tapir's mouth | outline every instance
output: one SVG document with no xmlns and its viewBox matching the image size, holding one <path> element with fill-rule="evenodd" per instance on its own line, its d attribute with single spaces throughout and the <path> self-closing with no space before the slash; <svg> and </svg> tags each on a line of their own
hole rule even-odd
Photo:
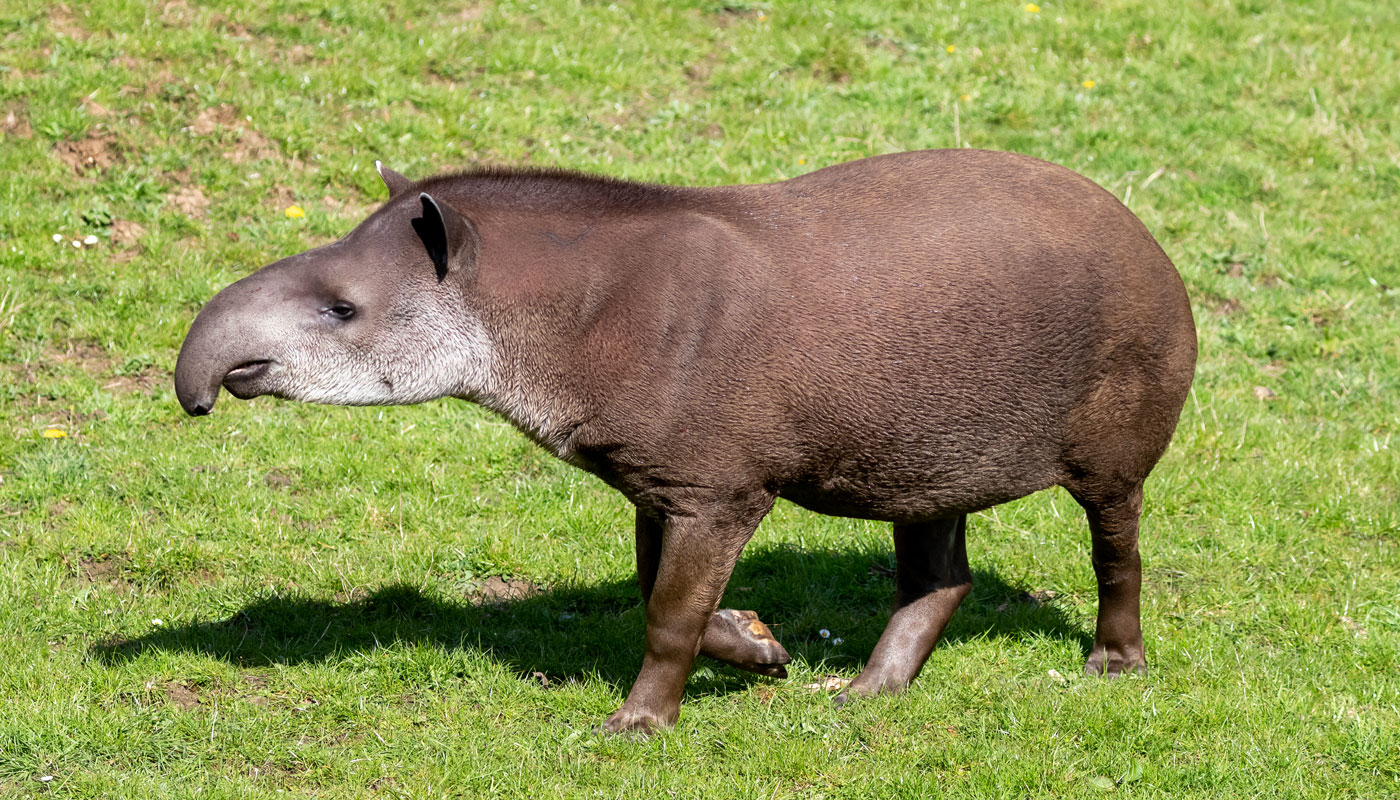
<svg viewBox="0 0 1400 800">
<path fill-rule="evenodd" d="M 272 362 L 271 360 L 264 359 L 244 362 L 229 370 L 225 377 L 226 381 L 230 379 L 243 380 L 259 377 L 266 372 Z"/>
<path fill-rule="evenodd" d="M 222 382 L 224 387 L 232 394 L 240 399 L 249 399 L 265 392 L 257 390 L 256 381 L 266 375 L 275 362 L 268 359 L 259 359 L 240 363 L 227 372 Z"/>
</svg>

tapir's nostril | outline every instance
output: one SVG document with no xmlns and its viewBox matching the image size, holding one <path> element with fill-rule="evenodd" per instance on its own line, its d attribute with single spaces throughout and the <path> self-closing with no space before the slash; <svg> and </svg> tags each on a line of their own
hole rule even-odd
<svg viewBox="0 0 1400 800">
<path fill-rule="evenodd" d="M 189 412 L 192 416 L 201 416 L 209 414 L 211 410 L 211 407 L 203 404 L 199 404 L 192 407 Z"/>
</svg>

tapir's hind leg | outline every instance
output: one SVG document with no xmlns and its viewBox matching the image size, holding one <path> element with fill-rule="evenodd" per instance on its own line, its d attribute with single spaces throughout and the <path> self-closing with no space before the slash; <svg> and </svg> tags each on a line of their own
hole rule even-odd
<svg viewBox="0 0 1400 800">
<path fill-rule="evenodd" d="M 790 656 L 755 612 L 720 608 L 712 615 L 701 640 L 701 654 L 743 670 L 771 677 L 784 678 L 788 675 L 785 665 L 791 662 Z M 636 518 L 636 539 L 638 578 L 644 601 L 650 601 L 660 560 L 662 525 L 638 511 Z"/>
<path fill-rule="evenodd" d="M 852 697 L 898 692 L 904 689 L 920 671 L 952 615 L 971 589 L 971 577 L 965 545 L 966 516 L 959 516 L 925 523 L 893 526 L 896 557 L 896 591 L 895 610 L 863 671 L 835 700 L 842 705 Z"/>
<path fill-rule="evenodd" d="M 1125 490 L 1108 492 L 1088 490 L 1078 486 L 1072 493 L 1086 510 L 1092 538 L 1092 560 L 1098 583 L 1099 603 L 1095 640 L 1085 668 L 1086 674 L 1116 676 L 1126 673 L 1147 671 L 1140 620 L 1141 564 L 1138 548 L 1138 534 L 1143 495 L 1142 483 Z"/>
</svg>

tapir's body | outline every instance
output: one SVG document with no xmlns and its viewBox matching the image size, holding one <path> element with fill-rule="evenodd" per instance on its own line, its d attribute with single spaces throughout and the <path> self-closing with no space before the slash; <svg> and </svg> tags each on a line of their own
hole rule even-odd
<svg viewBox="0 0 1400 800">
<path fill-rule="evenodd" d="M 501 413 L 556 455 L 601 476 L 637 505 L 638 568 L 648 607 L 647 658 L 627 703 L 609 722 L 610 729 L 648 729 L 674 721 L 686 675 L 697 650 L 756 671 L 779 672 L 786 656 L 753 616 L 712 614 L 741 548 L 777 496 L 824 513 L 895 522 L 898 593 L 895 616 L 852 693 L 899 690 L 915 675 L 970 583 L 964 546 L 964 514 L 1056 485 L 1067 487 L 1089 512 L 1101 597 L 1100 622 L 1088 669 L 1112 673 L 1143 667 L 1136 534 L 1143 481 L 1168 444 L 1194 372 L 1195 336 L 1185 291 L 1175 269 L 1140 222 L 1111 195 L 1073 172 L 1027 157 L 980 151 L 926 151 L 853 161 L 778 184 L 698 189 L 638 185 L 568 174 L 488 172 L 410 182 L 388 171 L 392 200 L 343 240 L 269 267 L 225 290 L 201 313 L 182 351 L 176 386 L 187 410 L 207 413 L 221 383 L 240 396 L 263 394 L 339 403 L 415 402 L 445 395 L 474 399 Z"/>
</svg>

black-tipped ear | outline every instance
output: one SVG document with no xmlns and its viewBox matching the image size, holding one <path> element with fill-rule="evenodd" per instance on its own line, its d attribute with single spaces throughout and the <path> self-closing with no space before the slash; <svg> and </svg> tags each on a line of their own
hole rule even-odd
<svg viewBox="0 0 1400 800">
<path fill-rule="evenodd" d="M 413 181 L 398 173 L 384 166 L 380 161 L 376 160 L 375 167 L 389 191 L 391 199 L 413 186 Z"/>
<path fill-rule="evenodd" d="M 451 271 L 474 257 L 475 230 L 471 223 L 446 203 L 440 203 L 427 193 L 420 193 L 423 217 L 412 219 L 412 225 L 422 241 L 436 269 L 438 281 L 442 282 Z"/>
</svg>

